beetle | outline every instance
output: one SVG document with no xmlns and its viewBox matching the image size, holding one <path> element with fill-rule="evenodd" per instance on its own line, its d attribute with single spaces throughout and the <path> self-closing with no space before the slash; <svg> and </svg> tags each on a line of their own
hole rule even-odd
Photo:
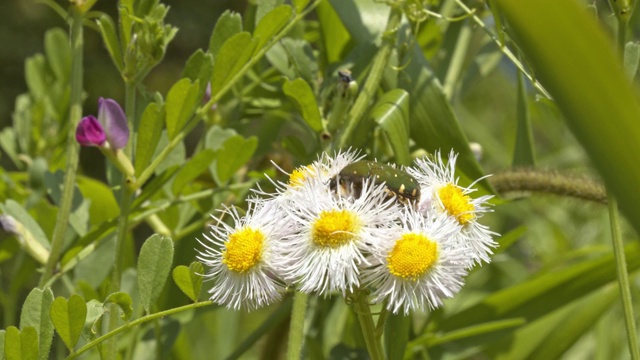
<svg viewBox="0 0 640 360">
<path fill-rule="evenodd" d="M 331 190 L 342 193 L 351 194 L 355 197 L 359 197 L 362 191 L 363 181 L 366 179 L 373 179 L 373 184 L 386 184 L 385 189 L 389 196 L 396 197 L 401 203 L 413 202 L 418 201 L 420 197 L 420 188 L 417 180 L 406 172 L 393 166 L 379 163 L 374 161 L 360 160 L 345 166 L 329 183 Z"/>
</svg>

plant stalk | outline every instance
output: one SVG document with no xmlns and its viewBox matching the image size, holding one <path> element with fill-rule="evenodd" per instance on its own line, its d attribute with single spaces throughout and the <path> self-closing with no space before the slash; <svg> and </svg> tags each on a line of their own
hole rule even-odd
<svg viewBox="0 0 640 360">
<path fill-rule="evenodd" d="M 613 246 L 619 285 L 622 303 L 625 316 L 625 323 L 628 343 L 631 359 L 636 360 L 640 359 L 640 352 L 638 343 L 636 327 L 630 288 L 629 278 L 626 265 L 626 260 L 623 241 L 621 235 L 618 210 L 616 201 L 612 194 L 609 194 L 608 202 L 609 206 L 609 212 Z"/>
<path fill-rule="evenodd" d="M 67 160 L 59 211 L 58 212 L 51 242 L 51 250 L 38 286 L 42 288 L 53 274 L 61 254 L 71 210 L 79 158 L 79 145 L 75 139 L 75 132 L 82 115 L 83 68 L 83 13 L 75 6 L 71 6 L 72 17 L 71 22 L 70 38 L 72 55 L 72 65 L 70 76 L 70 83 L 71 89 L 70 96 L 69 131 L 67 143 Z"/>
<path fill-rule="evenodd" d="M 297 360 L 301 358 L 301 354 L 304 338 L 304 324 L 308 299 L 308 295 L 298 291 L 296 291 L 294 295 L 294 299 L 291 317 L 287 353 L 287 360 Z"/>
<path fill-rule="evenodd" d="M 340 136 L 337 145 L 337 149 L 342 149 L 346 147 L 355 130 L 364 117 L 372 101 L 382 79 L 384 71 L 387 67 L 391 53 L 395 46 L 397 37 L 395 32 L 401 23 L 402 15 L 402 10 L 397 6 L 391 6 L 391 9 L 386 27 L 383 36 L 382 44 L 373 60 L 370 72 L 364 84 L 349 113 L 349 121 L 343 132 Z"/>
<path fill-rule="evenodd" d="M 120 291 L 123 268 L 124 252 L 128 227 L 128 220 L 130 213 L 133 194 L 133 190 L 126 186 L 121 186 L 120 213 L 116 230 L 116 242 L 115 265 L 112 273 L 111 288 L 111 293 Z M 125 111 L 130 129 L 134 122 L 135 112 L 136 83 L 126 83 L 125 94 Z M 111 304 L 109 318 L 109 330 L 114 330 L 118 325 L 119 312 L 117 304 Z M 115 338 L 106 343 L 107 351 L 107 359 L 117 360 L 117 342 Z M 131 158 L 132 150 L 131 141 L 129 141 L 123 150 L 125 155 Z M 127 183 L 128 175 L 123 173 L 122 180 L 123 185 Z"/>
<path fill-rule="evenodd" d="M 370 307 L 367 302 L 367 298 L 362 292 L 357 292 L 353 294 L 354 310 L 356 312 L 363 334 L 368 352 L 371 360 L 384 360 L 385 357 L 380 339 L 377 335 L 376 329 Z"/>
<path fill-rule="evenodd" d="M 162 311 L 147 315 L 125 324 L 87 343 L 81 347 L 74 353 L 69 355 L 67 358 L 69 360 L 77 358 L 78 356 L 99 344 L 123 332 L 134 328 L 137 326 L 150 321 L 188 310 L 202 307 L 212 305 L 213 301 L 204 301 L 190 304 L 183 306 Z"/>
</svg>

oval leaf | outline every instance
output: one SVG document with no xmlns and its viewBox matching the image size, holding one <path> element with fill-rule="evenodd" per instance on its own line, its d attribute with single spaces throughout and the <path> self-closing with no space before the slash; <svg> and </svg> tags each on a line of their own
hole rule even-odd
<svg viewBox="0 0 640 360">
<path fill-rule="evenodd" d="M 282 88 L 284 92 L 293 102 L 299 112 L 308 125 L 316 132 L 320 132 L 322 128 L 321 116 L 318 107 L 313 91 L 306 81 L 300 78 L 298 78 L 292 81 L 286 81 Z"/>
<path fill-rule="evenodd" d="M 245 139 L 239 135 L 235 135 L 226 140 L 221 148 L 216 155 L 216 172 L 214 176 L 219 185 L 226 184 L 236 171 L 246 164 L 251 158 L 257 147 L 258 142 L 257 137 L 252 137 Z"/>
<path fill-rule="evenodd" d="M 201 151 L 191 158 L 178 172 L 172 185 L 172 190 L 175 195 L 179 194 L 183 190 L 186 185 L 194 180 L 202 173 L 207 170 L 209 165 L 216 157 L 216 153 L 210 149 L 206 149 Z"/>
<path fill-rule="evenodd" d="M 113 61 L 117 68 L 121 72 L 124 67 L 122 54 L 118 38 L 116 34 L 115 25 L 112 19 L 107 15 L 103 14 L 97 22 L 101 34 L 105 45 Z"/>
<path fill-rule="evenodd" d="M 176 83 L 170 90 L 167 96 L 166 105 L 166 124 L 168 137 L 171 141 L 182 129 L 194 112 L 196 107 L 200 100 L 198 97 L 200 87 L 198 81 L 192 82 L 187 78 L 183 78 Z"/>
<path fill-rule="evenodd" d="M 164 109 L 158 104 L 154 102 L 147 105 L 141 117 L 139 128 L 137 135 L 135 163 L 135 169 L 136 175 L 140 175 L 149 164 L 156 149 L 162 133 L 162 126 L 160 126 L 165 120 L 165 114 Z"/>
<path fill-rule="evenodd" d="M 86 318 L 87 308 L 84 300 L 80 295 L 72 294 L 68 300 L 60 296 L 54 300 L 50 310 L 50 314 L 51 320 L 58 334 L 70 351 L 72 351 L 80 336 L 85 323 Z"/>
<path fill-rule="evenodd" d="M 182 265 L 178 266 L 173 270 L 172 274 L 174 281 L 183 293 L 189 297 L 192 301 L 197 302 L 201 289 L 203 277 L 202 276 L 204 269 L 201 263 L 197 262 L 192 262 L 189 267 Z"/>
<path fill-rule="evenodd" d="M 254 36 L 257 40 L 256 50 L 260 49 L 276 35 L 290 20 L 292 12 L 292 8 L 287 5 L 280 5 L 270 11 L 261 18 L 254 31 Z"/>
<path fill-rule="evenodd" d="M 251 35 L 247 32 L 241 32 L 234 35 L 225 42 L 216 56 L 211 81 L 211 97 L 217 97 L 222 89 L 238 72 L 250 58 L 252 54 L 257 42 L 251 39 Z"/>
<path fill-rule="evenodd" d="M 138 284 L 140 300 L 143 307 L 147 313 L 150 313 L 151 307 L 155 302 L 163 289 L 171 267 L 173 259 L 173 241 L 168 237 L 155 234 L 148 238 L 142 246 L 138 260 Z"/>
<path fill-rule="evenodd" d="M 232 11 L 227 10 L 219 17 L 210 38 L 209 45 L 209 52 L 216 58 L 220 49 L 225 42 L 234 35 L 242 31 L 242 19 L 240 14 L 231 12 Z"/>
<path fill-rule="evenodd" d="M 49 358 L 49 352 L 53 338 L 54 328 L 49 315 L 49 312 L 54 299 L 51 289 L 47 287 L 43 290 L 36 288 L 31 291 L 27 297 L 22 308 L 20 320 L 20 326 L 22 330 L 26 327 L 33 327 L 39 335 L 39 360 L 45 360 Z"/>
<path fill-rule="evenodd" d="M 31 326 L 27 326 L 20 331 L 14 325 L 7 328 L 5 335 L 4 354 L 7 360 L 38 360 L 38 335 L 35 328 Z"/>
</svg>

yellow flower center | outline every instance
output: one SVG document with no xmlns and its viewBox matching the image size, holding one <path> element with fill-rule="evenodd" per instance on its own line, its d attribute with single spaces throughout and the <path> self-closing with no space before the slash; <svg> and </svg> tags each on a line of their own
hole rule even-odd
<svg viewBox="0 0 640 360">
<path fill-rule="evenodd" d="M 312 238 L 314 243 L 319 247 L 332 248 L 336 248 L 344 245 L 356 238 L 361 225 L 360 221 L 357 215 L 347 210 L 331 210 L 327 211 L 322 211 L 320 215 L 313 225 L 312 232 Z"/>
<path fill-rule="evenodd" d="M 289 178 L 288 184 L 292 187 L 298 187 L 302 186 L 308 177 L 313 175 L 310 170 L 312 168 L 308 165 L 294 169 Z"/>
<path fill-rule="evenodd" d="M 229 270 L 240 273 L 244 273 L 250 270 L 261 262 L 265 236 L 261 231 L 251 228 L 242 228 L 229 235 L 228 241 L 224 242 L 226 250 L 222 253 L 222 262 L 227 266 Z"/>
<path fill-rule="evenodd" d="M 424 275 L 434 265 L 438 258 L 438 244 L 422 234 L 410 233 L 405 233 L 396 243 L 387 258 L 388 268 L 391 274 L 401 278 L 414 281 Z"/>
<path fill-rule="evenodd" d="M 463 194 L 462 190 L 457 186 L 449 182 L 448 184 L 440 188 L 438 192 L 439 197 L 446 211 L 451 215 L 455 217 L 461 225 L 465 225 L 476 218 L 473 212 L 474 206 L 471 202 L 471 198 Z"/>
</svg>

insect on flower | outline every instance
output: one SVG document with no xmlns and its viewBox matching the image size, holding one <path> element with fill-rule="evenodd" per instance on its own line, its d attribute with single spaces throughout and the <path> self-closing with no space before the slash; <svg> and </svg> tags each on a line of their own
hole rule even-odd
<svg viewBox="0 0 640 360">
<path fill-rule="evenodd" d="M 345 166 L 336 176 L 332 178 L 329 185 L 332 191 L 338 192 L 342 194 L 350 194 L 357 198 L 361 196 L 363 180 L 371 178 L 377 184 L 385 183 L 385 189 L 389 196 L 395 197 L 400 203 L 415 202 L 420 199 L 420 188 L 418 182 L 410 175 L 406 172 L 390 165 L 378 163 L 374 161 L 361 160 Z"/>
</svg>

